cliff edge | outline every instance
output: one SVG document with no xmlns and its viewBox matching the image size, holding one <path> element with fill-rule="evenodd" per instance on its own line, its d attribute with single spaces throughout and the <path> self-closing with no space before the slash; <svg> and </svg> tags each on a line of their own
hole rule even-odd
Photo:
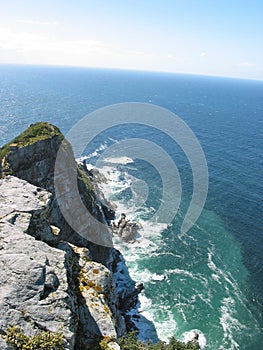
<svg viewBox="0 0 263 350">
<path fill-rule="evenodd" d="M 40 122 L 32 125 L 8 144 L 1 148 L 0 155 L 0 176 L 13 175 L 29 182 L 34 185 L 45 189 L 53 194 L 54 198 L 53 205 L 49 219 L 51 223 L 60 227 L 60 238 L 68 241 L 74 244 L 87 245 L 90 238 L 100 243 L 104 246 L 112 246 L 111 236 L 107 227 L 107 221 L 114 218 L 114 211 L 100 202 L 89 176 L 84 166 L 76 163 L 71 146 L 57 127 L 45 122 Z M 66 210 L 74 211 L 74 223 L 78 228 L 77 233 L 68 223 L 64 218 L 64 212 L 62 215 L 60 207 Z M 75 197 L 79 195 L 84 206 L 73 207 L 77 201 Z M 104 253 L 100 250 L 98 257 L 105 261 L 107 258 L 107 249 Z M 60 155 L 61 161 L 56 168 L 56 178 L 54 177 L 56 161 L 58 153 Z M 87 220 L 87 213 L 90 213 L 97 220 Z M 55 180 L 57 181 L 56 185 L 59 190 L 59 198 L 55 192 Z"/>
<path fill-rule="evenodd" d="M 111 240 L 111 232 L 107 228 L 107 222 L 114 217 L 114 210 L 96 191 L 89 175 L 84 166 L 76 164 L 71 147 L 57 128 L 49 123 L 36 123 L 0 150 L 1 171 L 0 190 L 0 307 L 2 314 L 0 325 L 0 349 L 11 349 L 7 341 L 8 327 L 18 326 L 20 331 L 28 337 L 33 337 L 42 332 L 49 332 L 61 335 L 63 349 L 94 349 L 94 343 L 104 342 L 105 349 L 119 349 L 116 339 L 127 332 L 127 306 L 136 303 L 138 293 L 135 288 L 135 283 L 131 281 L 119 292 L 115 285 L 119 283 L 114 276 L 118 263 L 123 260 L 120 253 L 108 244 Z M 61 146 L 65 148 L 67 166 L 60 172 L 62 193 L 68 199 L 72 197 L 71 184 L 67 182 L 63 171 L 74 170 L 77 175 L 77 183 L 82 202 L 86 208 L 101 225 L 89 223 L 83 228 L 88 232 L 80 234 L 73 229 L 64 218 L 59 207 L 54 184 L 54 170 L 57 153 Z M 107 246 L 99 245 L 88 239 L 96 235 L 100 237 L 99 242 L 107 242 Z M 74 208 L 76 217 L 81 218 L 83 213 Z M 130 298 L 132 302 L 126 302 Z"/>
</svg>

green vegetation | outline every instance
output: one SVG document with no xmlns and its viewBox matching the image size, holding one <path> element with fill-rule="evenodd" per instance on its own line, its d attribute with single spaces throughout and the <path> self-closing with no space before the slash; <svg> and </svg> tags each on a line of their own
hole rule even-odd
<svg viewBox="0 0 263 350">
<path fill-rule="evenodd" d="M 130 332 L 129 334 L 118 339 L 118 343 L 120 346 L 121 350 L 199 350 L 200 348 L 197 343 L 189 342 L 186 344 L 177 340 L 174 337 L 167 343 L 160 341 L 155 344 L 150 343 L 152 342 L 144 343 L 139 341 L 136 336 L 136 332 Z M 108 345 L 113 339 L 109 337 L 105 337 L 100 341 L 95 344 L 87 346 L 85 350 L 108 350 Z"/>
<path fill-rule="evenodd" d="M 89 193 L 91 191 L 93 194 L 94 188 L 87 174 L 85 169 L 84 169 L 83 165 L 79 164 L 78 167 L 78 181 L 79 181 L 78 185 L 81 186 L 79 179 L 80 180 L 84 183 Z M 83 192 L 86 193 L 86 191 Z"/>
<path fill-rule="evenodd" d="M 3 337 L 9 346 L 15 350 L 36 350 L 40 349 L 47 350 L 63 350 L 63 337 L 62 333 L 42 332 L 32 337 L 25 335 L 20 327 L 16 326 L 9 326 L 6 333 Z M 174 337 L 167 343 L 160 341 L 155 344 L 149 342 L 146 344 L 138 340 L 136 336 L 136 332 L 131 332 L 127 335 L 119 338 L 118 343 L 120 346 L 121 350 L 199 350 L 200 348 L 197 343 L 190 342 L 186 344 L 175 339 Z M 112 337 L 102 337 L 104 338 L 96 343 L 86 347 L 86 349 L 99 350 L 108 350 L 108 344 L 114 340 Z"/>
<path fill-rule="evenodd" d="M 14 143 L 18 145 L 19 146 L 23 146 L 36 142 L 36 141 L 46 139 L 52 137 L 56 135 L 60 136 L 63 140 L 63 136 L 58 128 L 46 122 L 37 122 L 39 123 L 32 124 L 22 133 L 13 140 L 12 143 Z"/>
<path fill-rule="evenodd" d="M 46 332 L 42 332 L 34 336 L 30 337 L 23 333 L 22 329 L 17 326 L 9 326 L 6 332 L 6 335 L 2 337 L 10 347 L 16 350 L 37 350 L 41 349 L 48 350 L 63 350 L 63 338 L 62 333 L 53 333 L 48 331 Z"/>
<path fill-rule="evenodd" d="M 121 348 L 121 350 L 196 350 L 200 349 L 199 345 L 196 343 L 190 342 L 186 344 L 177 340 L 173 337 L 168 344 L 164 342 L 160 341 L 158 343 L 154 344 L 149 343 L 147 344 L 141 342 L 137 340 L 136 333 L 137 332 L 131 332 L 126 336 L 119 339 L 119 344 Z"/>
<path fill-rule="evenodd" d="M 29 145 L 39 140 L 43 140 L 49 138 L 50 138 L 56 135 L 60 136 L 61 140 L 62 141 L 64 137 L 63 136 L 58 128 L 46 122 L 37 122 L 39 123 L 32 124 L 22 133 L 0 149 L 0 159 L 4 159 L 2 158 L 10 151 L 10 147 L 16 147 L 14 146 L 20 147 Z"/>
</svg>

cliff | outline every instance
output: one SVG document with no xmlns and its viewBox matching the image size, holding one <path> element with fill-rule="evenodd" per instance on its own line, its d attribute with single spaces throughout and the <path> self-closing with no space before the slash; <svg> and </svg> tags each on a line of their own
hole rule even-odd
<svg viewBox="0 0 263 350">
<path fill-rule="evenodd" d="M 93 344 L 103 341 L 107 349 L 120 349 L 115 340 L 130 328 L 127 322 L 126 311 L 136 302 L 138 293 L 132 280 L 123 284 L 121 291 L 115 287 L 118 282 L 116 271 L 119 262 L 123 260 L 120 253 L 110 246 L 112 233 L 107 229 L 107 222 L 114 217 L 114 210 L 101 194 L 97 193 L 91 176 L 82 165 L 76 165 L 71 147 L 57 128 L 47 123 L 38 123 L 30 126 L 27 130 L 1 149 L 0 154 L 1 166 L 0 197 L 0 307 L 2 314 L 0 325 L 0 349 L 9 349 L 7 342 L 8 325 L 19 326 L 24 334 L 31 337 L 41 332 L 54 332 L 62 336 L 64 349 L 94 349 Z M 68 224 L 61 212 L 58 202 L 65 199 L 68 206 L 74 201 L 73 184 L 68 179 L 68 170 L 77 173 L 77 186 L 84 206 L 96 219 L 84 224 L 81 234 Z M 66 155 L 64 166 L 60 168 L 58 174 L 62 188 L 58 199 L 54 184 L 54 170 L 57 153 L 61 146 Z M 83 212 L 76 206 L 73 212 L 80 225 Z M 96 240 L 105 243 L 106 246 L 96 244 Z"/>
<path fill-rule="evenodd" d="M 64 138 L 58 128 L 48 123 L 35 123 L 0 150 L 0 175 L 3 177 L 10 174 L 16 176 L 48 191 L 54 195 L 53 207 L 50 213 L 49 221 L 53 224 L 59 226 L 61 230 L 60 235 L 60 239 L 66 240 L 74 244 L 87 245 L 90 238 L 106 246 L 112 246 L 110 234 L 105 225 L 109 219 L 114 218 L 114 211 L 100 202 L 92 184 L 91 179 L 83 166 L 76 164 L 71 146 Z M 62 214 L 60 208 L 64 207 L 74 212 L 74 223 L 78 230 L 74 230 L 64 218 L 64 213 Z M 56 170 L 57 187 L 59 188 L 60 194 L 59 198 L 55 195 L 54 176 L 56 160 L 60 149 L 61 161 Z M 104 262 L 107 260 L 108 249 L 104 249 L 104 253 L 101 248 L 97 258 Z M 73 206 L 77 201 L 75 197 L 80 194 L 84 206 Z M 91 213 L 97 220 L 86 220 L 87 213 Z M 93 254 L 97 253 L 95 245 Z M 75 182 L 75 178 L 77 178 L 77 189 Z M 61 201 L 59 207 L 57 201 Z M 92 250 L 92 244 L 88 245 Z"/>
</svg>

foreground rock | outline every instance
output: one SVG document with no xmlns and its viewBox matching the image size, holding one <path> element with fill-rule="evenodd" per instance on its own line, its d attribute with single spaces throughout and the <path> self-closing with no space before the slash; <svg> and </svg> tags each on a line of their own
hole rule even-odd
<svg viewBox="0 0 263 350">
<path fill-rule="evenodd" d="M 137 303 L 139 290 L 129 276 L 122 255 L 112 247 L 112 233 L 106 224 L 114 219 L 114 209 L 106 200 L 96 184 L 96 178 L 99 174 L 89 173 L 83 165 L 77 165 L 70 145 L 56 127 L 47 123 L 38 123 L 31 126 L 24 132 L 8 144 L 0 149 L 0 204 L 0 307 L 2 314 L 0 325 L 0 349 L 8 349 L 3 337 L 9 324 L 21 327 L 25 334 L 31 336 L 43 331 L 62 332 L 65 349 L 83 349 L 101 340 L 106 341 L 108 349 L 119 349 L 116 339 L 128 330 L 132 330 L 134 325 L 127 313 Z M 64 219 L 63 209 L 68 210 L 73 220 L 73 226 Z M 54 171 L 58 150 L 62 150 L 60 166 Z M 79 197 L 83 203 L 80 207 L 74 204 Z M 55 191 L 55 180 L 60 191 Z M 77 230 L 73 227 L 77 222 Z"/>
<path fill-rule="evenodd" d="M 4 334 L 9 323 L 20 326 L 25 333 L 32 336 L 40 331 L 62 332 L 64 340 L 64 349 L 79 349 L 91 343 L 97 337 L 109 337 L 113 340 L 126 331 L 124 320 L 118 309 L 118 301 L 110 271 L 103 265 L 89 260 L 89 251 L 85 248 L 79 248 L 68 243 L 58 241 L 56 229 L 48 224 L 47 216 L 52 204 L 52 198 L 51 194 L 20 179 L 10 176 L 0 181 L 1 201 L 0 220 L 0 308 L 2 313 L 0 324 L 1 333 Z M 1 349 L 9 349 L 2 339 L 0 345 Z M 49 246 L 45 241 L 53 244 Z M 117 348 L 115 343 L 113 348 Z"/>
<path fill-rule="evenodd" d="M 73 251 L 67 243 L 59 243 L 55 249 L 27 234 L 34 217 L 38 217 L 39 232 L 46 233 L 49 240 L 52 234 L 51 227 L 48 233 L 45 215 L 51 203 L 51 194 L 17 178 L 9 177 L 0 181 L 1 201 L 0 215 L 1 219 L 0 225 L 0 306 L 2 313 L 0 324 L 1 331 L 6 330 L 8 324 L 14 324 L 20 326 L 26 334 L 33 335 L 40 331 L 47 330 L 54 332 L 61 330 L 64 336 L 65 348 L 70 350 L 74 347 L 77 324 L 77 308 L 76 297 L 71 287 L 73 283 L 73 276 L 70 261 L 73 257 Z M 7 348 L 2 344 L 1 349 Z"/>
</svg>

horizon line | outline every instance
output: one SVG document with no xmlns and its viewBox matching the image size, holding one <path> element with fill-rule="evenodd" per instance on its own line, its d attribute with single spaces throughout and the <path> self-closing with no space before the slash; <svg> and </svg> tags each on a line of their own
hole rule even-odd
<svg viewBox="0 0 263 350">
<path fill-rule="evenodd" d="M 126 68 L 111 67 L 91 66 L 63 64 L 54 64 L 32 63 L 24 63 L 4 62 L 0 62 L 0 66 L 21 66 L 44 67 L 63 68 L 86 69 L 90 69 L 107 70 L 116 71 L 131 72 L 154 73 L 164 74 L 183 75 L 195 76 L 199 77 L 222 78 L 228 79 L 247 80 L 261 82 L 263 82 L 263 78 L 249 78 L 237 76 L 219 75 L 207 74 L 203 73 L 181 72 L 172 71 L 144 69 Z"/>
</svg>

